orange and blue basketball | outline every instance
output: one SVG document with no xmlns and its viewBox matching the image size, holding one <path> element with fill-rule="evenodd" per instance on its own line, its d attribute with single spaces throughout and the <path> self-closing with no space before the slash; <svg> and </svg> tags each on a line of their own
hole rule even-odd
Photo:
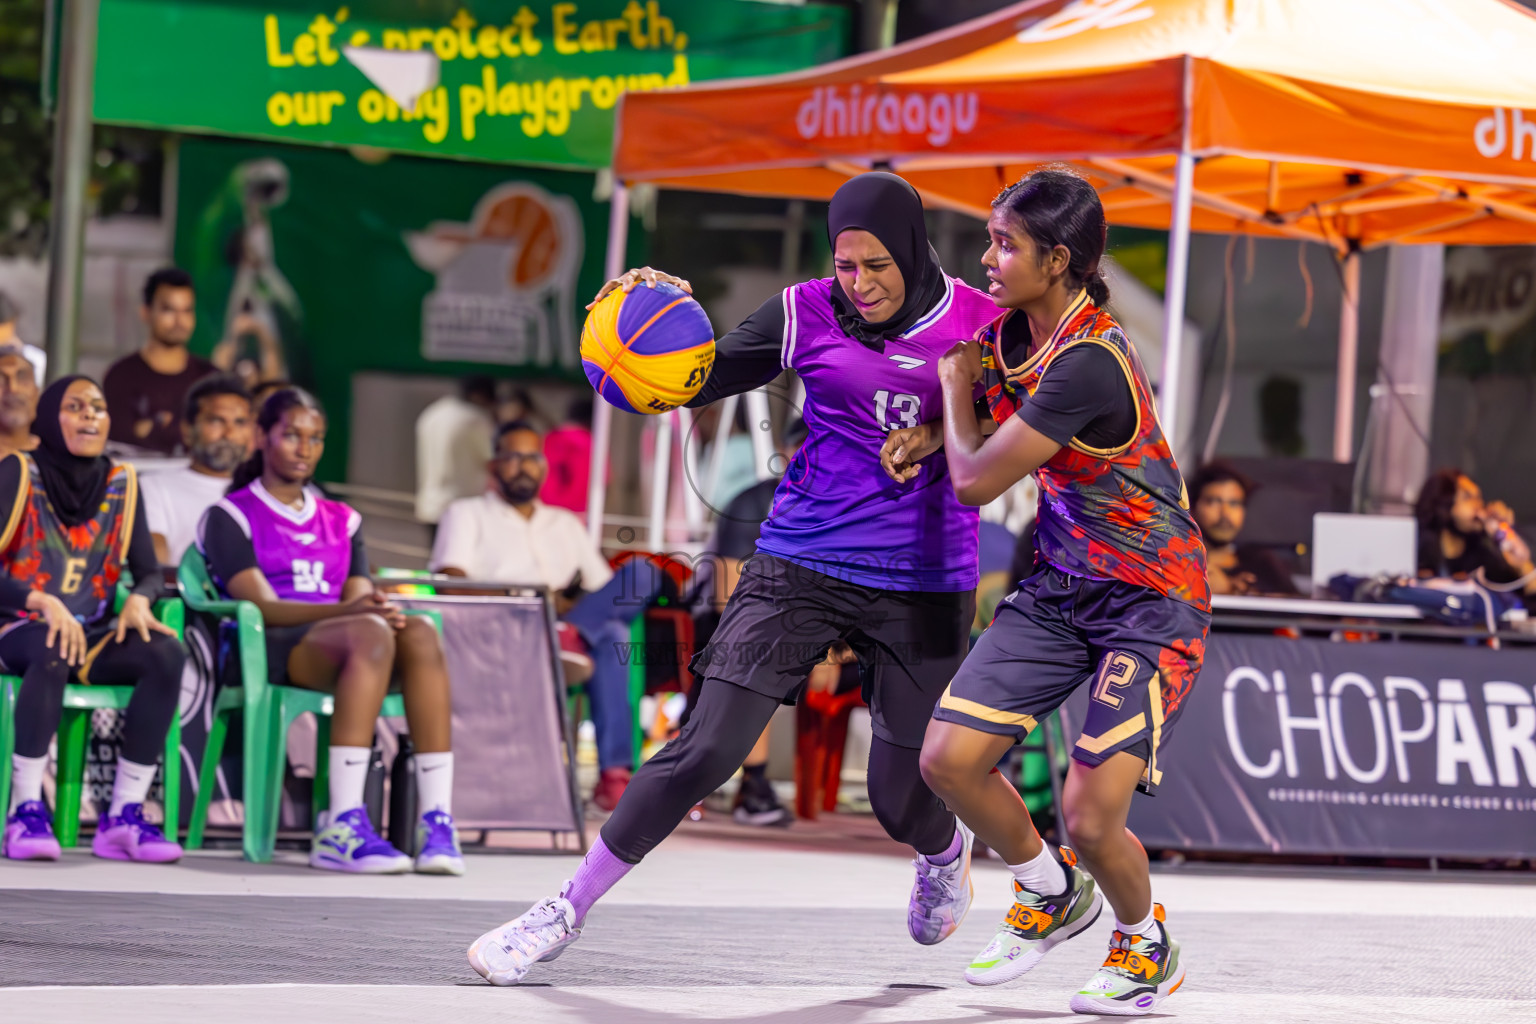
<svg viewBox="0 0 1536 1024">
<path fill-rule="evenodd" d="M 675 409 L 696 395 L 708 377 L 715 357 L 713 329 L 702 307 L 680 288 L 662 283 L 653 288 L 640 284 L 627 293 L 617 289 L 598 302 L 590 312 L 583 327 L 580 349 L 585 373 L 599 396 L 618 409 L 639 413 L 661 413 Z"/>
</svg>

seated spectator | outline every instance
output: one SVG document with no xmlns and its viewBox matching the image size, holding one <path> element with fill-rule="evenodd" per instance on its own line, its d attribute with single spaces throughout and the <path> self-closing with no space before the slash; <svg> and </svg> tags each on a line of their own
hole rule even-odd
<svg viewBox="0 0 1536 1024">
<path fill-rule="evenodd" d="M 182 441 L 179 421 L 188 391 L 195 382 L 217 369 L 210 361 L 190 353 L 187 347 L 196 326 L 195 296 L 191 277 L 185 271 L 172 267 L 155 271 L 144 284 L 141 314 L 149 333 L 143 348 L 111 364 L 101 385 L 111 411 L 112 431 L 109 440 L 168 455 L 177 454 Z"/>
<path fill-rule="evenodd" d="M 1243 545 L 1236 543 L 1244 525 L 1247 499 L 1256 488 L 1247 477 L 1226 462 L 1214 461 L 1202 467 L 1195 475 L 1187 490 L 1192 512 L 1206 542 L 1208 579 L 1212 594 L 1293 595 L 1299 594 L 1290 575 L 1273 553 L 1258 545 Z"/>
<path fill-rule="evenodd" d="M 1418 566 L 1420 577 L 1479 578 L 1501 590 L 1518 590 L 1528 603 L 1536 593 L 1536 569 L 1529 547 L 1514 529 L 1514 512 L 1501 501 L 1485 503 L 1479 486 L 1457 468 L 1444 468 L 1431 475 L 1422 488 L 1415 507 L 1419 537 Z"/>
<path fill-rule="evenodd" d="M 177 566 L 187 548 L 195 542 L 197 527 L 205 511 L 226 495 L 234 469 L 249 457 L 252 440 L 252 411 L 250 395 L 239 378 L 231 374 L 216 374 L 200 380 L 188 393 L 182 424 L 183 443 L 190 453 L 190 464 L 186 468 L 157 472 L 144 477 L 143 490 L 146 515 L 157 555 L 162 565 Z M 0 397 L 0 417 L 3 417 L 4 399 Z M 0 374 L 5 367 L 0 358 Z"/>
<path fill-rule="evenodd" d="M 6 294 L 0 291 L 0 348 L 14 346 L 32 366 L 34 371 L 34 384 L 38 386 L 46 379 L 47 356 L 43 349 L 31 344 L 25 343 L 18 335 L 18 322 L 23 310 Z"/>
<path fill-rule="evenodd" d="M 540 433 L 525 422 L 511 422 L 498 429 L 494 456 L 489 467 L 494 486 L 480 496 L 453 501 L 443 514 L 430 563 L 433 571 L 476 580 L 545 585 L 553 592 L 556 614 L 579 631 L 593 657 L 593 672 L 586 684 L 596 731 L 600 774 L 592 801 L 610 812 L 627 786 L 635 756 L 627 667 L 620 655 L 634 621 L 662 586 L 662 574 L 641 558 L 630 561 L 615 575 L 575 513 L 544 504 L 539 497 L 548 470 Z"/>
<path fill-rule="evenodd" d="M 449 503 L 455 499 L 474 496 L 484 490 L 486 475 L 485 466 L 492 453 L 492 441 L 495 425 L 492 413 L 496 405 L 495 384 L 488 376 L 470 376 L 460 381 L 456 392 L 437 399 L 425 408 L 416 420 L 416 516 L 420 522 L 436 526 Z"/>
<path fill-rule="evenodd" d="M 32 454 L 9 453 L 0 459 L 0 505 L 8 525 L 0 536 L 0 614 L 11 621 L 0 630 L 0 664 L 23 680 L 16 702 L 11 806 L 4 833 L 4 856 L 14 860 L 59 859 L 60 852 L 41 793 L 50 742 L 61 720 L 65 685 L 74 677 L 85 683 L 133 685 L 110 806 L 99 822 L 91 850 L 97 857 L 158 863 L 178 860 L 183 850 L 142 814 L 180 694 L 185 652 L 171 629 L 154 619 L 150 603 L 164 585 L 139 500 L 135 470 L 103 455 L 111 423 L 99 385 L 86 377 L 70 376 L 53 383 L 40 397 L 35 428 L 40 442 Z M 125 564 L 135 582 L 114 623 L 113 607 Z"/>
<path fill-rule="evenodd" d="M 39 388 L 35 367 L 22 349 L 14 343 L 0 345 L 0 453 L 32 451 L 38 443 L 31 430 L 38 402 Z"/>
<path fill-rule="evenodd" d="M 329 808 L 312 843 L 310 866 L 320 869 L 364 873 L 398 873 L 412 868 L 411 858 L 377 835 L 364 806 L 364 792 L 375 726 L 383 699 L 397 677 L 402 684 L 410 733 L 416 748 L 415 771 L 421 815 L 416 829 L 418 873 L 463 874 L 464 867 L 451 810 L 453 763 L 449 682 L 441 640 L 429 619 L 405 615 L 373 587 L 360 532 L 360 515 L 345 504 L 324 497 L 309 483 L 324 450 L 325 417 L 314 397 L 291 387 L 271 395 L 257 416 L 256 452 L 235 471 L 229 495 L 206 512 L 197 544 L 223 594 L 254 603 L 264 618 L 269 681 L 335 693 L 329 756 Z"/>
</svg>

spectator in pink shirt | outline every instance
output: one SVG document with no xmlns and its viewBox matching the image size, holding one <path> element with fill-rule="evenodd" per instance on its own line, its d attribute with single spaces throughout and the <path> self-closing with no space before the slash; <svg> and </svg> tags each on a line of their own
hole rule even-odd
<svg viewBox="0 0 1536 1024">
<path fill-rule="evenodd" d="M 549 432 L 543 439 L 549 474 L 542 489 L 541 499 L 545 504 L 568 509 L 584 517 L 587 507 L 592 444 L 591 424 L 593 413 L 593 400 L 585 396 L 572 400 L 563 424 Z"/>
</svg>

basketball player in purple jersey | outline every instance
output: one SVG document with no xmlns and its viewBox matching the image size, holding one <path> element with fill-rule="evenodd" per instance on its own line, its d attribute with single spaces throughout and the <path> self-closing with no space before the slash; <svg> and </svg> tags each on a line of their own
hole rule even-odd
<svg viewBox="0 0 1536 1024">
<path fill-rule="evenodd" d="M 690 407 L 767 385 L 785 369 L 794 369 L 805 383 L 807 438 L 786 469 L 754 554 L 747 562 L 711 642 L 692 663 L 700 700 L 682 732 L 638 771 L 598 839 L 562 893 L 476 940 L 467 954 L 474 969 L 496 985 L 517 984 L 536 961 L 552 959 L 578 937 L 591 906 L 740 766 L 779 704 L 793 700 L 832 644 L 844 640 L 859 656 L 874 731 L 867 781 L 872 808 L 888 834 L 918 852 L 908 916 L 909 932 L 918 943 L 935 944 L 952 934 L 971 904 L 970 836 L 921 778 L 917 756 L 934 703 L 966 654 L 977 580 L 977 512 L 958 503 L 941 454 L 932 456 L 903 482 L 893 482 L 882 467 L 882 446 L 893 431 L 910 430 L 941 415 L 937 361 L 958 339 L 969 338 L 997 313 L 988 296 L 944 274 L 927 239 L 920 198 L 911 185 L 891 173 L 875 172 L 854 177 L 833 195 L 827 217 L 837 277 L 798 284 L 771 299 L 719 342 L 712 374 Z M 603 291 L 654 282 L 688 283 L 646 268 L 609 283 Z"/>
<path fill-rule="evenodd" d="M 376 718 L 393 678 L 402 681 L 409 732 L 416 748 L 415 767 L 421 816 L 416 826 L 416 872 L 462 875 L 464 868 L 451 812 L 452 769 L 449 682 L 440 638 L 429 619 L 405 615 L 374 590 L 360 533 L 360 515 L 347 505 L 324 497 L 310 482 L 324 448 L 325 417 L 314 397 L 292 386 L 269 395 L 257 415 L 256 453 L 235 471 L 229 495 L 208 510 L 200 526 L 198 544 L 215 581 L 227 596 L 254 603 L 264 618 L 269 682 L 335 692 L 328 765 L 329 807 L 312 845 L 310 864 L 314 868 L 359 873 L 396 873 L 411 870 L 413 860 L 376 834 L 363 802 Z"/>
</svg>

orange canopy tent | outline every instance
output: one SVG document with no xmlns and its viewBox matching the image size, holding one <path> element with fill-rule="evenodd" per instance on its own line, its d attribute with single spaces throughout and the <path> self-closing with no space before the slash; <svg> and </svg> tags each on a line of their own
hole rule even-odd
<svg viewBox="0 0 1536 1024">
<path fill-rule="evenodd" d="M 1344 263 L 1345 296 L 1334 456 L 1347 461 L 1352 440 L 1359 251 L 1386 244 L 1425 242 L 1504 244 L 1536 242 L 1536 18 L 1508 0 L 1031 0 L 901 46 L 786 75 L 625 96 L 618 120 L 613 171 L 620 182 L 755 195 L 826 198 L 850 175 L 877 166 L 899 171 L 935 206 L 984 214 L 998 189 L 1041 162 L 1067 161 L 1096 183 L 1112 223 L 1170 229 L 1160 406 L 1170 435 L 1175 429 L 1189 230 L 1307 239 L 1330 246 Z M 622 250 L 622 237 L 610 237 L 610 264 Z M 613 224 L 622 236 L 621 190 Z"/>
</svg>

